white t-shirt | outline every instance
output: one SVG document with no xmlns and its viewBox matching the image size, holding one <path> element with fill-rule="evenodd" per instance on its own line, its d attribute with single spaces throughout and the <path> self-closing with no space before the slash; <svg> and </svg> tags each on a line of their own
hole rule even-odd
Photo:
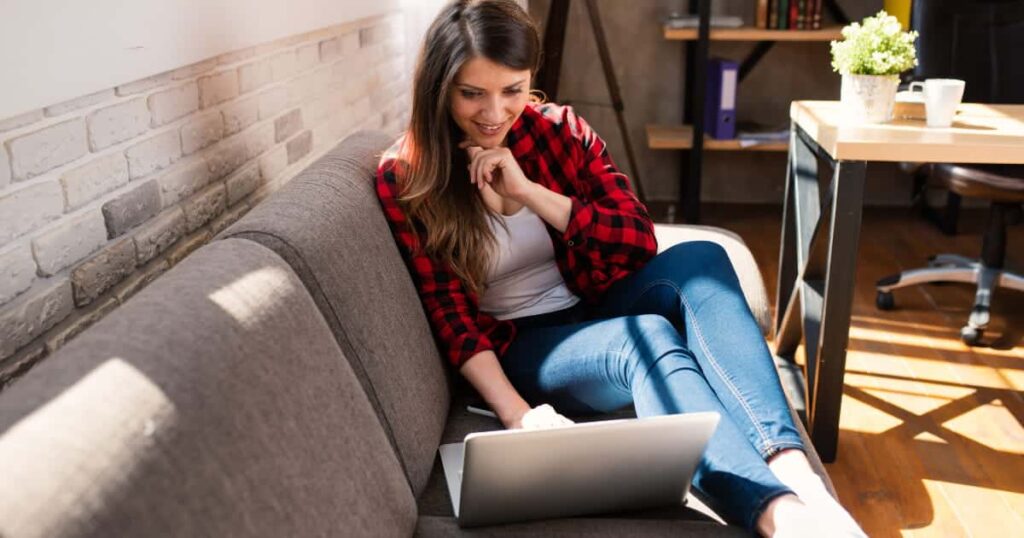
<svg viewBox="0 0 1024 538">
<path fill-rule="evenodd" d="M 501 320 L 518 318 L 552 312 L 571 307 L 581 300 L 567 287 L 557 266 L 551 239 L 541 218 L 524 205 L 517 213 L 509 216 L 499 215 L 489 217 L 489 223 L 497 240 L 498 254 L 493 258 L 486 280 L 486 289 L 480 299 L 479 309 Z M 503 220 L 508 228 L 508 232 L 499 224 L 498 219 Z"/>
</svg>

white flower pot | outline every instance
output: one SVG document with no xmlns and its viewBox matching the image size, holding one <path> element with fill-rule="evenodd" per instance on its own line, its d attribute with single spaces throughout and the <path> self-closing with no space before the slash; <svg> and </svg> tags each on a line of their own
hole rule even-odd
<svg viewBox="0 0 1024 538">
<path fill-rule="evenodd" d="M 892 112 L 899 81 L 898 75 L 865 75 L 843 74 L 842 78 L 841 91 L 841 104 L 845 118 L 848 123 L 883 123 L 892 119 Z"/>
</svg>

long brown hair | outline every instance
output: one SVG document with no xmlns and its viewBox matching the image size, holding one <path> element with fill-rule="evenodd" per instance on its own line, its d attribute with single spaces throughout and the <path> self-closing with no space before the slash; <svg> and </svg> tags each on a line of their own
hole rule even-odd
<svg viewBox="0 0 1024 538">
<path fill-rule="evenodd" d="M 475 57 L 482 57 L 511 69 L 536 71 L 540 61 L 540 44 L 537 28 L 526 13 L 513 0 L 455 0 L 443 8 L 427 32 L 414 77 L 411 118 L 399 156 L 407 165 L 404 175 L 399 173 L 400 203 L 413 222 L 426 232 L 426 243 L 421 246 L 430 257 L 448 264 L 474 294 L 482 292 L 495 240 L 486 218 L 490 211 L 468 179 L 468 158 L 465 151 L 458 148 L 459 128 L 449 112 L 449 104 L 454 78 L 463 64 Z"/>
</svg>

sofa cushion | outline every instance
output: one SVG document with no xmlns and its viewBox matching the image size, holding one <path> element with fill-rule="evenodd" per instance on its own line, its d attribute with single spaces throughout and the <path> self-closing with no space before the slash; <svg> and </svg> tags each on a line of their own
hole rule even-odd
<svg viewBox="0 0 1024 538">
<path fill-rule="evenodd" d="M 310 296 L 286 263 L 271 251 L 247 240 L 226 240 L 203 247 L 0 394 L 0 537 L 56 536 L 264 536 L 411 535 L 416 521 L 415 504 L 400 466 L 358 381 Z"/>
<path fill-rule="evenodd" d="M 353 134 L 222 233 L 220 237 L 243 237 L 270 247 L 292 266 L 312 295 L 365 388 L 402 461 L 413 490 L 419 495 L 425 485 L 448 411 L 450 391 L 446 373 L 416 291 L 382 213 L 372 184 L 379 155 L 392 141 L 376 131 Z"/>
<path fill-rule="evenodd" d="M 479 398 L 467 383 L 457 383 L 451 411 L 442 439 L 443 444 L 461 442 L 469 433 L 502 430 L 503 426 L 498 420 L 467 412 L 467 405 L 484 406 Z M 417 500 L 418 512 L 421 516 L 435 516 L 452 517 L 454 513 L 439 456 L 435 462 L 425 490 Z M 688 495 L 687 506 L 671 507 L 625 513 L 610 514 L 609 517 L 643 518 L 652 519 L 680 519 L 706 521 L 713 521 L 720 526 L 723 521 L 701 501 L 692 495 Z M 586 422 L 637 417 L 630 406 L 619 411 L 609 414 L 580 417 L 571 417 L 578 422 Z"/>
<path fill-rule="evenodd" d="M 725 527 L 716 523 L 703 521 L 659 519 L 615 518 L 571 518 L 466 529 L 459 528 L 453 517 L 425 516 L 421 517 L 417 525 L 415 536 L 426 538 L 504 538 L 541 536 L 565 538 L 619 537 L 626 536 L 665 537 L 712 537 L 730 536 L 745 537 L 750 535 L 737 527 Z"/>
<path fill-rule="evenodd" d="M 485 407 L 484 403 L 465 381 L 456 381 L 451 410 L 441 441 L 442 444 L 461 442 L 469 433 L 502 430 L 503 426 L 498 420 L 468 412 L 467 405 Z M 454 517 L 450 496 L 439 456 L 437 457 L 424 490 L 417 500 L 418 512 L 422 516 Z M 620 517 L 656 519 L 685 519 L 715 522 L 720 525 L 724 522 L 709 506 L 691 492 L 688 496 L 686 506 L 643 511 L 627 514 L 615 514 L 611 517 Z M 791 414 L 807 450 L 807 455 L 813 469 L 820 477 L 832 495 L 838 498 L 832 483 L 813 446 L 802 423 L 791 406 Z M 571 418 L 578 422 L 632 418 L 636 417 L 635 410 L 630 406 L 610 414 Z"/>
</svg>

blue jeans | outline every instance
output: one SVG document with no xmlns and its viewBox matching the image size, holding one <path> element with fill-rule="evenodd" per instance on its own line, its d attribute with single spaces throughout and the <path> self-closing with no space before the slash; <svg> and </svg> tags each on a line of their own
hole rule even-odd
<svg viewBox="0 0 1024 538">
<path fill-rule="evenodd" d="M 791 417 L 770 352 L 743 295 L 737 277 L 723 248 L 712 242 L 681 243 L 656 256 L 644 267 L 611 287 L 598 305 L 579 304 L 566 310 L 517 319 L 518 335 L 500 361 L 511 382 L 531 405 L 547 403 L 568 416 L 611 412 L 633 404 L 639 417 L 687 412 L 716 411 L 722 417 L 693 478 L 693 488 L 727 521 L 752 529 L 769 500 L 791 491 L 776 478 L 765 463 L 770 455 L 787 448 L 804 448 Z"/>
</svg>

